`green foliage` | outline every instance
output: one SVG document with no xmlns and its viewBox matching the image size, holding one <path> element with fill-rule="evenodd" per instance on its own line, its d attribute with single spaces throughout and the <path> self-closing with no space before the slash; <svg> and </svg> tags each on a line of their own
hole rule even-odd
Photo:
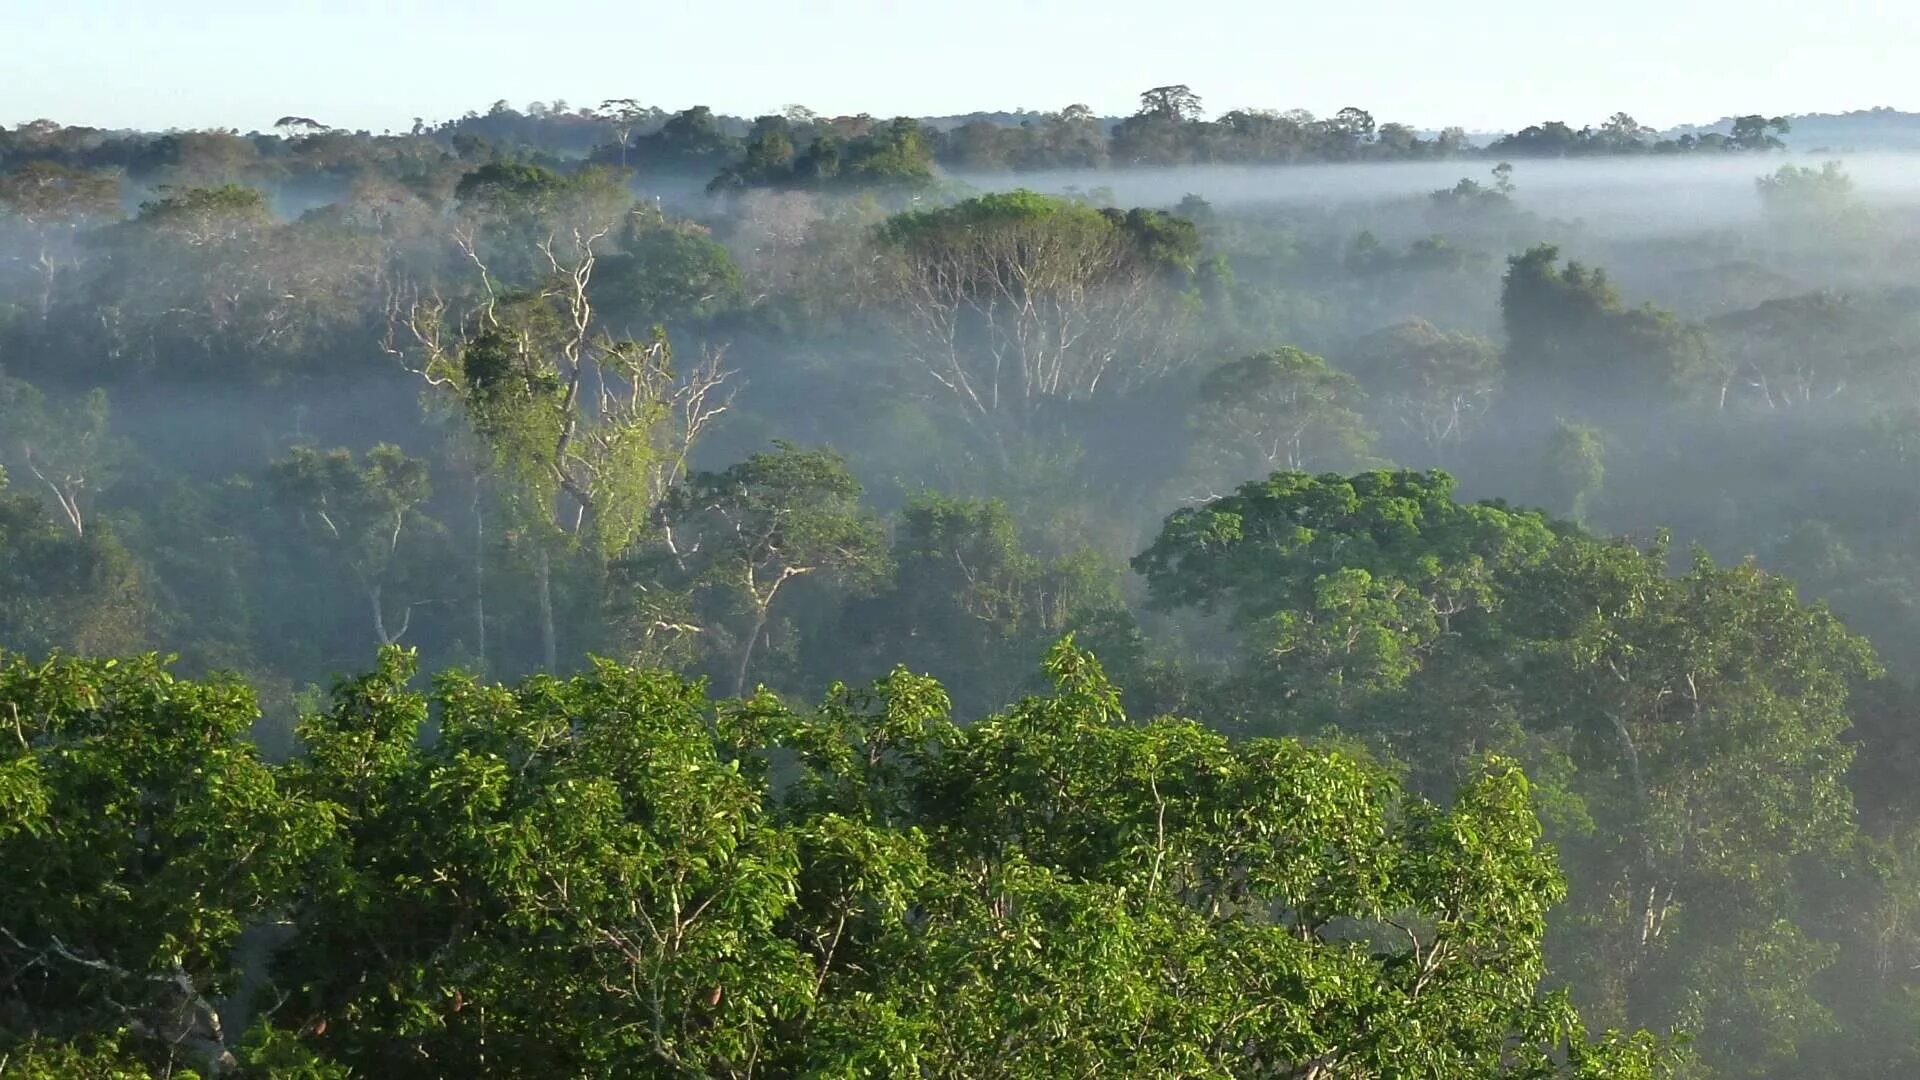
<svg viewBox="0 0 1920 1080">
<path fill-rule="evenodd" d="M 1752 308 L 1720 316 L 1709 323 L 1721 357 L 1719 394 L 1721 403 L 1773 411 L 1817 405 L 1864 385 L 1874 385 L 1891 373 L 1894 354 L 1903 347 L 1908 332 L 1907 313 L 1879 302 L 1828 291 L 1765 301 Z"/>
<path fill-rule="evenodd" d="M 1157 607 L 1223 611 L 1244 634 L 1242 645 L 1249 672 L 1284 717 L 1297 710 L 1309 729 L 1329 718 L 1328 708 L 1353 708 L 1382 692 L 1399 690 L 1439 640 L 1454 633 L 1454 623 L 1497 605 L 1496 573 L 1542 558 L 1554 540 L 1543 517 L 1492 506 L 1463 506 L 1452 499 L 1453 481 L 1443 473 L 1374 472 L 1346 478 L 1285 472 L 1245 484 L 1235 494 L 1171 514 L 1156 541 L 1133 561 Z"/>
<path fill-rule="evenodd" d="M 666 332 L 657 326 L 647 340 L 611 337 L 598 327 L 587 288 L 594 257 L 586 254 L 581 278 L 561 274 L 562 284 L 541 293 L 517 293 L 488 304 L 477 326 L 450 352 L 433 350 L 423 374 L 457 399 L 490 461 L 516 525 L 542 536 L 565 535 L 611 557 L 642 538 L 656 507 L 679 478 L 693 443 L 707 417 L 705 396 L 725 379 L 712 356 L 691 371 L 678 371 Z"/>
<path fill-rule="evenodd" d="M 612 170 L 594 167 L 566 174 L 535 164 L 493 162 L 463 176 L 453 192 L 457 201 L 468 210 L 495 217 L 542 219 L 564 214 L 577 214 L 597 209 L 604 213 L 621 211 L 628 202 L 621 176 Z"/>
<path fill-rule="evenodd" d="M 1059 249 L 1059 258 L 1072 258 L 1075 247 L 1101 243 L 1097 238 L 1112 235 L 1125 240 L 1128 253 L 1154 268 L 1169 269 L 1188 266 L 1198 248 L 1198 238 L 1191 224 L 1164 212 L 1137 209 L 1127 211 L 1093 207 L 1081 202 L 1023 190 L 979 196 L 943 208 L 906 212 L 889 219 L 879 232 L 883 242 L 922 252 L 949 248 L 963 241 L 968 232 L 1031 230 L 1035 242 Z"/>
<path fill-rule="evenodd" d="M 1543 461 L 1548 474 L 1548 486 L 1555 494 L 1556 506 L 1572 521 L 1583 524 L 1587 521 L 1592 503 L 1602 488 L 1605 479 L 1604 444 L 1598 430 L 1589 426 L 1567 423 L 1563 421 L 1556 428 L 1548 443 Z"/>
<path fill-rule="evenodd" d="M 53 496 L 58 509 L 76 535 L 84 535 L 96 495 L 110 486 L 127 454 L 126 444 L 112 433 L 107 393 L 98 387 L 72 403 L 52 403 L 32 384 L 0 374 L 0 457 L 0 465 L 11 465 L 16 472 Z"/>
<path fill-rule="evenodd" d="M 1423 320 L 1414 320 L 1379 331 L 1358 342 L 1349 366 L 1367 393 L 1367 407 L 1386 437 L 1412 440 L 1426 456 L 1436 457 L 1452 453 L 1480 429 L 1504 378 L 1498 348 L 1481 337 L 1444 331 Z"/>
<path fill-rule="evenodd" d="M 514 204 L 536 203 L 568 188 L 566 178 L 554 171 L 537 165 L 505 162 L 493 162 L 463 176 L 455 189 L 455 195 L 462 203 L 495 207 Z"/>
<path fill-rule="evenodd" d="M 1692 1026 L 1715 1065 L 1770 1068 L 1818 1031 L 1808 977 L 1831 955 L 1785 919 L 1805 861 L 1836 856 L 1853 841 L 1852 806 L 1845 784 L 1848 686 L 1876 670 L 1870 649 L 1822 609 L 1801 604 L 1788 583 L 1748 565 L 1719 569 L 1702 555 L 1685 577 L 1667 575 L 1665 550 L 1604 541 L 1495 505 L 1459 506 L 1444 475 L 1370 473 L 1347 480 L 1282 473 L 1201 507 L 1176 512 L 1137 563 L 1158 605 L 1229 613 L 1239 655 L 1220 693 L 1254 730 L 1318 730 L 1323 724 L 1366 737 L 1379 751 L 1407 764 L 1421 786 L 1446 788 L 1488 750 L 1527 760 L 1560 788 L 1540 792 L 1575 882 L 1560 971 L 1608 1023 Z M 1781 1040 L 1762 1054 L 1737 1035 L 1764 1017 Z M 1732 965 L 1744 973 L 1741 994 L 1676 989 L 1718 985 Z"/>
<path fill-rule="evenodd" d="M 1496 140 L 1488 148 L 1495 154 L 1520 157 L 1567 157 L 1572 156 L 1748 152 L 1784 150 L 1784 144 L 1777 136 L 1791 132 L 1791 123 L 1784 117 L 1769 118 L 1756 114 L 1733 118 L 1729 132 L 1686 133 L 1674 138 L 1663 138 L 1628 114 L 1620 111 L 1596 128 L 1590 125 L 1576 130 L 1561 120 L 1526 127 Z"/>
<path fill-rule="evenodd" d="M 797 872 L 794 840 L 771 825 L 761 782 L 733 759 L 709 728 L 699 685 L 602 665 L 592 674 L 563 682 L 541 677 L 515 690 L 444 675 L 434 692 L 439 734 L 429 749 L 416 741 L 428 702 L 403 690 L 411 665 L 391 653 L 377 674 L 341 687 L 331 713 L 306 720 L 300 733 L 314 748 L 312 764 L 299 768 L 297 786 L 341 806 L 345 843 L 332 852 L 296 920 L 312 929 L 293 949 L 285 971 L 303 990 L 304 1029 L 330 1055 L 363 1070 L 392 1075 L 440 1075 L 459 1070 L 522 1072 L 535 1068 L 604 1075 L 637 1066 L 672 1072 L 737 1071 L 762 1053 L 772 1025 L 804 1002 L 810 982 L 799 953 L 778 931 Z"/>
<path fill-rule="evenodd" d="M 1791 123 L 1784 117 L 1767 118 L 1757 113 L 1735 118 L 1728 136 L 1728 148 L 1739 150 L 1779 150 L 1785 148 L 1784 144 L 1776 135 L 1791 133 Z"/>
<path fill-rule="evenodd" d="M 234 986 L 229 960 L 242 931 L 275 915 L 314 855 L 333 840 L 334 810 L 287 790 L 244 737 L 257 714 L 250 691 L 230 681 L 197 683 L 175 679 L 154 656 L 115 660 L 56 659 L 37 664 L 12 655 L 0 660 L 0 795 L 0 861 L 34 872 L 8 875 L 0 886 L 0 962 L 13 974 L 0 1001 L 9 1019 L 0 1044 L 25 1043 L 27 1061 L 47 1060 L 36 1040 L 86 1039 L 110 1033 L 140 1032 L 136 1054 L 149 1063 L 211 1063 L 223 1053 L 220 1022 L 211 1002 Z M 127 1058 L 109 1043 L 91 1050 L 59 1051 L 53 1058 L 85 1052 L 92 1068 L 123 1068 Z"/>
<path fill-rule="evenodd" d="M 1471 178 L 1462 178 L 1453 188 L 1433 191 L 1429 197 L 1434 210 L 1440 214 L 1461 217 L 1497 217 L 1514 211 L 1512 196 L 1515 186 L 1511 179 L 1513 168 L 1509 163 L 1503 161 L 1490 170 L 1495 180 L 1491 187 Z"/>
<path fill-rule="evenodd" d="M 370 449 L 359 463 L 345 448 L 322 452 L 302 447 L 268 466 L 266 484 L 273 504 L 297 522 L 296 539 L 338 566 L 370 605 L 377 644 L 390 645 L 403 637 L 412 621 L 413 605 L 404 606 L 398 627 L 390 627 L 387 615 L 389 586 L 426 585 L 407 582 L 408 560 L 424 562 L 429 550 L 422 547 L 424 527 L 418 509 L 430 494 L 427 462 L 407 456 L 395 446 L 383 444 Z"/>
<path fill-rule="evenodd" d="M 725 131 L 710 107 L 701 105 L 688 108 L 667 117 L 658 130 L 634 140 L 640 161 L 650 170 L 697 175 L 712 175 L 714 170 L 737 155 L 740 149 L 740 141 Z"/>
<path fill-rule="evenodd" d="M 1203 377 L 1192 419 L 1197 471 L 1206 478 L 1232 482 L 1277 471 L 1349 469 L 1367 462 L 1374 437 L 1356 409 L 1363 397 L 1355 380 L 1330 368 L 1323 358 L 1287 345 L 1222 364 Z"/>
<path fill-rule="evenodd" d="M 145 644 L 151 611 L 139 566 L 110 530 L 95 529 L 83 535 L 75 535 L 70 525 L 57 522 L 53 510 L 32 494 L 9 486 L 7 473 L 0 469 L 0 597 L 0 640 L 14 647 L 39 653 L 62 647 L 82 653 L 103 655 L 134 650 Z"/>
<path fill-rule="evenodd" d="M 542 249 L 577 247 L 612 230 L 634 205 L 623 171 L 595 165 L 564 174 L 539 165 L 494 161 L 462 177 L 453 191 L 454 203 L 466 221 L 466 244 L 485 275 L 515 289 L 536 289 L 556 268 Z"/>
<path fill-rule="evenodd" d="M 149 1080 L 154 1074 L 140 1058 L 122 1049 L 118 1037 L 87 1037 L 68 1041 L 31 1037 L 0 1051 L 0 1067 L 23 1080 L 70 1080 L 81 1076 L 89 1080 Z M 191 1078 L 197 1074 L 180 1069 L 170 1075 Z"/>
<path fill-rule="evenodd" d="M 118 175 L 71 168 L 51 161 L 31 161 L 0 175 L 0 210 L 41 228 L 77 225 L 89 219 L 112 219 L 120 214 L 121 183 Z"/>
<path fill-rule="evenodd" d="M 153 660 L 8 666 L 0 677 L 0 704 L 36 718 L 0 777 L 29 760 L 38 800 L 6 800 L 0 853 L 61 872 L 9 879 L 0 896 L 7 962 L 37 961 L 6 1005 L 35 1019 L 0 1046 L 32 1075 L 138 1075 L 197 1062 L 242 1076 L 646 1075 L 1052 1075 L 1059 1071 L 1226 1077 L 1320 1068 L 1342 1075 L 1662 1077 L 1671 1053 L 1644 1037 L 1590 1039 L 1563 997 L 1540 992 L 1546 912 L 1565 894 L 1518 768 L 1497 758 L 1480 763 L 1446 807 L 1407 793 L 1377 765 L 1283 740 L 1234 744 L 1188 720 L 1128 721 L 1094 658 L 1062 642 L 1047 657 L 1054 688 L 968 729 L 951 724 L 940 685 L 900 670 L 861 691 L 836 688 L 817 710 L 792 710 L 766 695 L 715 705 L 698 682 L 601 663 L 585 674 L 498 687 L 450 672 L 426 696 L 409 690 L 413 658 L 389 648 L 372 674 L 338 684 L 330 710 L 303 720 L 304 759 L 266 767 L 238 740 L 253 703 L 233 684 L 175 681 Z M 272 918 L 286 927 L 270 968 L 281 999 L 243 1039 L 227 1040 L 203 1006 L 240 931 Z M 171 972 L 204 1012 L 190 1040 L 138 1019 L 148 972 Z"/>
<path fill-rule="evenodd" d="M 837 182 L 846 186 L 865 186 L 924 187 L 934 180 L 931 148 L 926 134 L 916 120 L 901 116 L 865 136 L 854 138 L 841 147 L 827 138 L 816 143 L 796 161 L 795 176 L 817 184 Z"/>
<path fill-rule="evenodd" d="M 161 188 L 159 198 L 141 203 L 135 224 L 144 230 L 185 236 L 193 243 L 203 243 L 220 236 L 231 237 L 239 230 L 264 227 L 272 222 L 272 215 L 263 191 L 234 184 L 213 187 Z"/>
<path fill-rule="evenodd" d="M 1023 190 L 980 196 L 948 206 L 895 214 L 874 231 L 881 267 L 875 290 L 899 336 L 909 367 L 1002 462 L 1010 440 L 1029 435 L 1054 406 L 1145 383 L 1185 360 L 1174 345 L 1190 311 L 1173 289 L 1192 270 L 1200 239 L 1192 225 L 1158 211 L 1099 209 L 1078 201 Z"/>
<path fill-rule="evenodd" d="M 1561 269 L 1557 247 L 1542 244 L 1510 259 L 1500 307 L 1508 337 L 1506 368 L 1519 387 L 1588 414 L 1672 398 L 1674 390 L 1699 371 L 1705 362 L 1704 339 L 1698 330 L 1649 305 L 1626 308 L 1604 271 L 1571 262 Z"/>
<path fill-rule="evenodd" d="M 1539 971 L 1534 1034 L 1509 1040 L 1502 1064 L 1515 1073 L 1641 1076 L 1665 1048 L 1644 1035 L 1562 1040 L 1573 1001 L 1591 1026 L 1693 1030 L 1702 1080 L 1920 1074 L 1920 349 L 1911 192 L 1779 151 L 1786 120 L 1755 115 L 1662 136 L 1616 113 L 1590 126 L 1547 122 L 1482 148 L 1350 108 L 1208 114 L 1191 86 L 1156 86 L 1128 118 L 1082 106 L 913 120 L 823 115 L 795 106 L 757 120 L 615 100 L 595 110 L 505 104 L 407 133 L 355 133 L 291 115 L 274 133 L 135 133 L 31 122 L 0 130 L 0 648 L 96 658 L 167 648 L 197 688 L 245 679 L 258 697 L 250 734 L 283 797 L 298 772 L 355 810 L 364 826 L 349 845 L 337 834 L 269 899 L 181 883 L 176 905 L 226 910 L 181 983 L 86 943 L 0 937 L 0 1074 L 1482 1074 L 1470 1040 L 1387 1057 L 1454 1022 L 1413 1010 L 1397 988 L 1433 913 L 1341 916 L 1308 941 L 1277 896 L 1343 877 L 1345 848 L 1321 846 L 1267 893 L 1186 855 L 1230 829 L 1321 844 L 1306 810 L 1276 818 L 1247 808 L 1304 791 L 1393 843 L 1363 852 L 1394 889 L 1501 862 L 1464 841 L 1434 848 L 1435 818 L 1485 782 L 1516 803 L 1506 764 L 1570 879 L 1534 962 L 1531 943 L 1497 954 L 1514 972 Z M 621 954 L 673 907 L 635 907 L 660 873 L 757 898 L 649 1001 Z M 86 829 L 95 793 L 47 787 L 63 744 L 0 710 L 0 846 Z M 400 663 L 350 688 L 307 745 L 292 735 L 330 677 L 405 639 L 423 671 L 547 672 L 511 688 L 474 684 L 457 746 L 436 758 L 447 700 Z M 8 862 L 15 915 L 85 914 L 145 892 L 73 881 L 38 886 L 38 856 Z M 1793 120 L 1797 145 L 1863 148 L 1912 139 L 1912 117 L 1879 110 Z M 1008 706 L 1047 681 L 1028 661 L 1058 636 L 1094 646 L 1126 691 L 1062 656 L 1078 704 Z M 616 759 L 570 758 L 576 733 L 675 713 Z M 1467 497 L 1508 496 L 1548 510 L 1459 504 L 1449 479 L 1419 472 L 1269 477 L 1278 466 L 1447 468 Z M 145 833 L 97 838 L 102 860 L 157 881 Z M 608 692 L 595 650 L 674 673 Z M 658 818 L 681 768 L 715 824 Z M 1505 1005 L 1442 997 L 1431 979 L 1421 1003 L 1500 1028 Z M 1259 736 L 1312 739 L 1264 773 L 1247 754 Z M 1520 193 L 1528 157 L 1694 157 L 1545 167 Z M 1205 164 L 1204 172 L 1060 176 L 1055 170 Z M 101 821 L 173 812 L 144 788 Z M 1125 577 L 1169 501 L 1225 493 L 1170 520 Z M 701 673 L 752 702 L 716 704 L 684 686 Z M 1282 1059 L 1270 1047 L 1343 1046 L 1347 1061 Z M 683 866 L 663 831 L 685 826 L 703 867 Z M 1170 891 L 1199 881 L 1230 894 L 1218 907 Z"/>
<path fill-rule="evenodd" d="M 757 650 L 773 644 L 775 605 L 801 581 L 833 580 L 858 590 L 878 579 L 886 555 L 876 523 L 857 505 L 861 488 L 838 453 L 779 443 L 774 452 L 759 452 L 723 471 L 693 475 L 662 504 L 659 539 L 624 562 L 623 574 L 637 585 L 632 614 L 627 618 L 636 646 L 645 646 L 656 633 L 701 633 L 712 655 L 733 655 L 733 693 L 746 694 Z M 666 620 L 653 581 L 690 594 L 699 620 L 691 626 Z"/>
<path fill-rule="evenodd" d="M 1124 633 L 1132 624 L 1118 591 L 1115 569 L 1086 547 L 1057 558 L 1043 558 L 1023 543 L 1013 514 L 1002 501 L 958 498 L 927 492 L 913 496 L 899 514 L 890 551 L 891 577 L 874 595 L 850 603 L 839 632 L 819 647 L 821 668 L 859 656 L 878 672 L 896 664 L 938 675 L 953 694 L 962 715 L 981 715 L 1018 696 L 1029 680 L 1027 660 L 1062 634 L 1097 626 Z"/>
<path fill-rule="evenodd" d="M 607 257 L 596 276 L 595 297 L 619 320 L 633 326 L 673 325 L 685 320 L 709 318 L 742 302 L 743 280 L 728 250 L 701 228 L 690 223 L 644 220 L 638 214 L 630 217 L 619 243 L 620 251 Z"/>
<path fill-rule="evenodd" d="M 1819 168 L 1785 165 L 1756 181 L 1756 188 L 1764 208 L 1772 215 L 1831 218 L 1844 213 L 1853 206 L 1854 183 L 1840 161 L 1828 161 Z"/>
</svg>

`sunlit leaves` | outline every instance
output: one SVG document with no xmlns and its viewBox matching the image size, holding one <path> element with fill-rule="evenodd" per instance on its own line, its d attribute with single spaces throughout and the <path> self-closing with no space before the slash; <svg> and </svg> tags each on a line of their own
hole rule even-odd
<svg viewBox="0 0 1920 1080">
<path fill-rule="evenodd" d="M 412 657 L 390 648 L 372 674 L 338 685 L 331 709 L 302 723 L 303 759 L 265 767 L 240 740 L 252 700 L 233 684 L 177 682 L 152 661 L 12 665 L 0 673 L 0 707 L 19 709 L 18 751 L 0 752 L 0 855 L 52 871 L 0 887 L 0 955 L 79 979 L 60 993 L 10 991 L 38 1024 L 3 1046 L 38 1074 L 84 1060 L 97 1070 L 197 1053 L 280 1075 L 826 1074 L 1246 1076 L 1321 1066 L 1341 1075 L 1649 1077 L 1661 1050 L 1630 1042 L 1649 1063 L 1641 1072 L 1569 1072 L 1610 1046 L 1590 1043 L 1562 1000 L 1539 994 L 1544 913 L 1564 892 L 1515 766 L 1489 759 L 1447 808 L 1406 793 L 1382 768 L 1340 751 L 1272 741 L 1237 745 L 1189 720 L 1128 721 L 1095 659 L 1064 642 L 1047 657 L 1055 688 L 972 728 L 952 725 L 939 684 L 901 671 L 859 692 L 838 687 L 817 710 L 794 710 L 765 695 L 716 707 L 698 682 L 601 663 L 582 676 L 499 686 L 454 673 L 415 693 Z M 285 927 L 271 1018 L 243 1040 L 205 1028 L 174 1051 L 106 1006 L 150 971 L 179 970 L 209 993 L 238 934 L 273 920 Z"/>
</svg>

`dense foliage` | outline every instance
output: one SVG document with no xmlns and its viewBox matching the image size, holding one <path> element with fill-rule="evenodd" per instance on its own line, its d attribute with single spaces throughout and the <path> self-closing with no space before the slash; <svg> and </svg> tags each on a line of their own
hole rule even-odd
<svg viewBox="0 0 1920 1080">
<path fill-rule="evenodd" d="M 302 721 L 300 760 L 269 766 L 243 738 L 252 699 L 233 683 L 178 681 L 154 660 L 6 662 L 0 701 L 19 721 L 0 769 L 0 856 L 41 873 L 11 876 L 0 897 L 6 1056 L 30 1076 L 146 1067 L 266 1075 L 1001 1075 L 1654 1076 L 1668 1056 L 1646 1038 L 1589 1040 L 1563 997 L 1538 994 L 1546 911 L 1563 893 L 1516 767 L 1488 758 L 1445 809 L 1404 791 L 1382 768 L 1335 750 L 1270 739 L 1236 745 L 1190 721 L 1129 722 L 1094 659 L 1063 645 L 1048 660 L 1056 688 L 969 728 L 953 725 L 939 684 L 900 670 L 862 691 L 836 687 L 818 709 L 794 712 L 768 695 L 711 704 L 697 682 L 603 664 L 580 676 L 496 686 L 450 671 L 428 697 L 407 690 L 412 659 L 389 650 L 376 673 L 338 685 L 330 709 Z"/>
</svg>

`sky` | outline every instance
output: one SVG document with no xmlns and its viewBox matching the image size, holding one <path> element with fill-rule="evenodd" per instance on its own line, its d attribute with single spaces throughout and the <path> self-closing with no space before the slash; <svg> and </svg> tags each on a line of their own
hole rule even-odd
<svg viewBox="0 0 1920 1080">
<path fill-rule="evenodd" d="M 1802 113 L 1886 106 L 1920 110 L 1920 5 L 1902 0 L 1618 0 L 1572 4 L 1551 0 L 1351 0 L 1104 0 L 968 0 L 938 4 L 898 0 L 0 0 L 0 124 L 43 118 L 98 127 L 267 129 L 280 115 L 302 115 L 339 128 L 405 130 L 416 116 L 439 121 L 504 99 L 516 107 L 560 98 L 575 107 L 626 96 L 671 110 L 704 103 L 721 112 L 752 116 L 798 102 L 825 114 L 926 115 L 1085 103 L 1104 115 L 1131 113 L 1142 88 L 1189 83 L 1213 113 L 1236 107 L 1306 108 L 1323 115 L 1357 104 L 1384 121 L 1505 131 L 1550 118 L 1591 124 L 1620 109 L 1660 128 L 1741 113 Z"/>
</svg>

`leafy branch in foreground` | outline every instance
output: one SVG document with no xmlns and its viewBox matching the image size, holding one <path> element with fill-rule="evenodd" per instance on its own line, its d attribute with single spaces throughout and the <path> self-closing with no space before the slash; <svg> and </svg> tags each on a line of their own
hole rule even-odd
<svg viewBox="0 0 1920 1080">
<path fill-rule="evenodd" d="M 389 647 L 373 673 L 338 685 L 330 710 L 301 724 L 304 757 L 264 764 L 241 736 L 255 710 L 243 686 L 172 678 L 157 659 L 8 661 L 0 675 L 0 859 L 44 870 L 0 884 L 1 1052 L 46 1075 L 79 1062 L 110 1076 L 193 1068 L 279 1075 L 971 1075 L 1642 1077 L 1664 1075 L 1673 1053 L 1644 1035 L 1589 1040 L 1565 997 L 1542 993 L 1544 918 L 1565 893 L 1517 766 L 1488 758 L 1444 807 L 1408 793 L 1383 768 L 1342 751 L 1278 739 L 1235 744 L 1189 720 L 1128 721 L 1096 660 L 1064 641 L 1047 658 L 1054 689 L 970 727 L 954 724 L 941 686 L 901 670 L 860 691 L 836 686 L 819 708 L 797 711 L 769 695 L 714 703 L 698 681 L 601 663 L 582 675 L 494 686 L 455 672 L 416 693 L 411 655 Z M 248 1017 L 253 1031 L 242 1040 L 221 1020 Z"/>
</svg>

